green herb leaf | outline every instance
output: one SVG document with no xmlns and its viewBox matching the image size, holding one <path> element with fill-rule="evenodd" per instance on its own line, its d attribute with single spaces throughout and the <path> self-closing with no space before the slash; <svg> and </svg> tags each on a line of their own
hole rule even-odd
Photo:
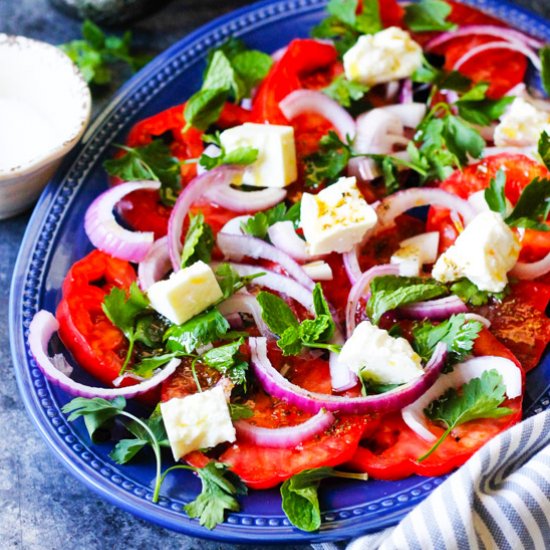
<svg viewBox="0 0 550 550">
<path fill-rule="evenodd" d="M 204 78 L 202 90 L 217 90 L 221 89 L 228 90 L 233 96 L 237 102 L 241 101 L 246 91 L 245 84 L 235 70 L 231 62 L 223 51 L 219 50 L 214 52 Z"/>
<path fill-rule="evenodd" d="M 231 381 L 236 385 L 244 384 L 246 381 L 246 375 L 248 368 L 248 364 L 241 357 L 239 351 L 244 341 L 242 337 L 235 341 L 212 349 L 200 356 L 200 361 L 208 366 L 217 370 L 223 374 L 228 376 Z"/>
<path fill-rule="evenodd" d="M 255 50 L 248 50 L 237 53 L 234 57 L 230 57 L 233 67 L 244 83 L 244 97 L 250 97 L 252 89 L 260 83 L 267 75 L 273 63 L 271 56 L 263 52 Z"/>
<path fill-rule="evenodd" d="M 505 220 L 507 224 L 513 227 L 520 227 L 539 230 L 540 231 L 549 231 L 550 227 L 546 222 L 550 209 L 550 179 L 542 178 L 535 178 L 524 188 L 512 212 Z"/>
<path fill-rule="evenodd" d="M 212 251 L 215 241 L 211 226 L 204 221 L 204 215 L 200 212 L 196 215 L 190 215 L 190 223 L 185 237 L 181 260 L 181 267 L 183 268 L 191 265 L 198 261 L 202 261 L 210 264 Z"/>
<path fill-rule="evenodd" d="M 251 418 L 255 414 L 252 408 L 248 406 L 243 404 L 229 403 L 230 415 L 232 420 L 236 421 L 238 420 Z"/>
<path fill-rule="evenodd" d="M 462 278 L 452 284 L 450 288 L 451 293 L 455 294 L 463 301 L 474 306 L 479 306 L 487 304 L 491 299 L 499 302 L 503 300 L 508 291 L 506 289 L 502 292 L 498 293 L 494 293 L 479 290 L 478 287 L 467 278 Z"/>
<path fill-rule="evenodd" d="M 210 462 L 203 468 L 194 469 L 200 478 L 202 485 L 202 491 L 196 499 L 183 507 L 190 517 L 199 519 L 199 523 L 209 529 L 213 529 L 218 524 L 223 522 L 226 510 L 239 511 L 239 504 L 235 495 L 244 495 L 247 491 L 246 486 L 240 481 L 238 477 L 231 473 L 223 463 Z"/>
<path fill-rule="evenodd" d="M 470 88 L 472 80 L 457 71 L 452 71 L 448 72 L 444 70 L 435 67 L 424 57 L 422 66 L 415 71 L 411 77 L 413 82 L 426 83 L 432 84 L 440 89 L 445 89 L 460 92 L 465 92 Z"/>
<path fill-rule="evenodd" d="M 549 134 L 545 131 L 543 131 L 539 139 L 538 146 L 538 152 L 543 162 L 548 169 L 550 169 L 550 138 Z"/>
<path fill-rule="evenodd" d="M 504 216 L 506 215 L 507 205 L 505 193 L 506 173 L 501 168 L 497 173 L 495 178 L 491 178 L 489 186 L 484 193 L 485 200 L 491 210 Z"/>
<path fill-rule="evenodd" d="M 126 152 L 123 156 L 107 160 L 102 164 L 109 175 L 118 177 L 124 181 L 155 180 L 161 183 L 160 195 L 163 203 L 170 206 L 174 204 L 181 187 L 180 161 L 173 156 L 168 146 L 159 138 L 147 145 L 139 147 L 130 147 L 119 145 L 118 147 Z"/>
<path fill-rule="evenodd" d="M 542 67 L 541 74 L 541 81 L 544 89 L 547 94 L 550 95 L 550 45 L 545 45 L 540 49 L 539 54 L 541 62 Z"/>
<path fill-rule="evenodd" d="M 132 367 L 132 372 L 137 375 L 146 378 L 148 378 L 152 376 L 155 370 L 163 366 L 173 359 L 179 356 L 180 352 L 173 352 L 147 357 L 143 357 L 140 361 Z"/>
<path fill-rule="evenodd" d="M 448 3 L 441 0 L 423 0 L 405 6 L 405 22 L 409 29 L 414 32 L 444 31 L 456 28 L 456 25 L 446 20 L 450 14 L 452 9 Z"/>
<path fill-rule="evenodd" d="M 397 308 L 414 302 L 427 300 L 448 294 L 448 292 L 445 286 L 431 279 L 427 279 L 416 277 L 403 277 L 391 275 L 375 277 L 370 284 L 371 296 L 367 304 L 367 312 L 369 317 L 373 323 L 377 324 L 384 313 Z"/>
<path fill-rule="evenodd" d="M 468 155 L 475 159 L 480 158 L 485 146 L 485 142 L 478 132 L 458 118 L 449 114 L 444 119 L 444 123 L 442 131 L 442 136 L 448 149 L 458 160 L 461 165 L 465 165 L 468 161 Z"/>
<path fill-rule="evenodd" d="M 218 309 L 213 308 L 195 317 L 181 325 L 172 325 L 166 332 L 164 338 L 166 342 L 166 347 L 168 351 L 190 354 L 199 347 L 213 342 L 220 339 L 226 334 L 230 327 L 228 322 Z"/>
<path fill-rule="evenodd" d="M 446 365 L 449 366 L 459 362 L 471 353 L 475 340 L 484 326 L 478 321 L 467 321 L 462 313 L 451 317 L 437 325 L 427 321 L 415 325 L 413 329 L 413 347 L 417 353 L 421 356 L 424 361 L 428 361 L 433 354 L 436 346 L 440 341 L 447 345 L 448 354 Z"/>
<path fill-rule="evenodd" d="M 223 295 L 222 301 L 228 298 L 241 289 L 248 285 L 253 280 L 265 274 L 265 272 L 259 272 L 255 274 L 243 276 L 240 276 L 234 268 L 229 263 L 221 263 L 216 270 L 216 277 L 222 291 Z"/>
<path fill-rule="evenodd" d="M 203 141 L 215 144 L 220 150 L 218 156 L 210 156 L 203 153 L 199 159 L 199 164 L 208 170 L 210 170 L 218 166 L 231 164 L 238 165 L 249 165 L 253 163 L 258 159 L 259 150 L 251 147 L 240 147 L 228 153 L 221 143 L 219 135 L 219 131 L 216 134 L 203 136 Z"/>
<path fill-rule="evenodd" d="M 191 96 L 185 105 L 184 116 L 187 124 L 185 129 L 192 126 L 200 130 L 205 130 L 217 121 L 229 95 L 229 90 L 222 88 L 215 88 L 211 89 L 203 89 Z"/>
<path fill-rule="evenodd" d="M 475 124 L 482 126 L 488 126 L 495 120 L 501 117 L 508 106 L 514 101 L 515 97 L 509 96 L 494 100 L 486 98 L 486 93 L 489 88 L 489 84 L 485 83 L 478 83 L 469 91 L 462 96 L 456 103 L 460 117 L 469 122 Z"/>
<path fill-rule="evenodd" d="M 257 299 L 262 309 L 262 317 L 271 331 L 281 337 L 288 327 L 298 327 L 299 321 L 287 303 L 281 298 L 269 292 L 263 291 L 257 295 Z"/>
<path fill-rule="evenodd" d="M 480 378 L 475 378 L 463 385 L 461 393 L 452 387 L 440 397 L 430 403 L 424 412 L 428 418 L 435 422 L 440 422 L 446 427 L 446 431 L 428 452 L 418 459 L 419 462 L 431 455 L 446 438 L 454 428 L 469 421 L 485 418 L 499 418 L 512 414 L 513 410 L 509 408 L 500 406 L 506 398 L 506 387 L 501 376 L 497 370 L 484 371 Z"/>
<path fill-rule="evenodd" d="M 322 333 L 318 339 L 319 340 L 328 340 L 333 336 L 335 329 L 335 324 L 327 301 L 322 290 L 322 287 L 320 283 L 316 283 L 312 292 L 314 309 L 317 317 L 324 317 L 328 318 L 329 323 L 328 323 L 326 332 Z"/>
<path fill-rule="evenodd" d="M 353 82 L 346 79 L 344 75 L 339 75 L 332 81 L 330 85 L 324 88 L 322 92 L 339 103 L 341 105 L 345 107 L 350 107 L 352 102 L 361 100 L 369 89 L 369 87 L 357 82 Z"/>
<path fill-rule="evenodd" d="M 245 233 L 263 239 L 267 236 L 267 232 L 269 227 L 274 224 L 281 221 L 288 221 L 288 212 L 285 203 L 279 203 L 279 204 L 267 210 L 257 213 L 241 224 L 241 228 Z"/>
</svg>

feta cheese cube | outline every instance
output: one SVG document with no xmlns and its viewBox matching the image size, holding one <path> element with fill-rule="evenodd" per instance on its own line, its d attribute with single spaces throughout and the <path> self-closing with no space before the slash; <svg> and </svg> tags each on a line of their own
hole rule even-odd
<svg viewBox="0 0 550 550">
<path fill-rule="evenodd" d="M 439 243 L 439 232 L 428 232 L 401 241 L 399 249 L 391 256 L 391 264 L 398 264 L 400 268 L 400 275 L 405 276 L 418 276 L 423 265 L 434 263 L 437 258 L 437 254 Z"/>
<path fill-rule="evenodd" d="M 355 177 L 344 178 L 339 180 L 316 195 L 304 193 L 301 202 L 300 218 L 309 253 L 313 255 L 321 255 L 333 252 L 343 253 L 351 250 L 357 243 L 361 242 L 367 231 L 377 223 L 377 216 L 375 210 L 367 204 L 357 186 Z"/>
<path fill-rule="evenodd" d="M 212 269 L 201 260 L 190 266 L 172 274 L 168 280 L 156 282 L 148 289 L 147 293 L 152 306 L 155 310 L 169 319 L 172 323 L 181 324 L 203 311 L 222 298 L 223 294 Z"/>
<path fill-rule="evenodd" d="M 361 35 L 353 47 L 346 52 L 343 57 L 345 75 L 348 80 L 362 83 L 369 86 L 401 79 L 409 77 L 422 63 L 422 47 L 413 40 L 407 32 L 397 27 L 390 27 L 371 35 Z"/>
<path fill-rule="evenodd" d="M 314 261 L 309 263 L 301 265 L 303 269 L 310 278 L 315 281 L 325 281 L 334 279 L 333 272 L 331 266 L 327 263 L 323 261 Z"/>
<path fill-rule="evenodd" d="M 495 128 L 494 137 L 494 142 L 497 147 L 527 147 L 531 146 L 536 147 L 541 134 L 545 130 L 550 134 L 550 113 L 538 109 L 531 103 L 518 96 L 508 108 L 505 114 L 501 117 L 500 122 Z"/>
<path fill-rule="evenodd" d="M 403 338 L 394 338 L 385 330 L 379 328 L 367 321 L 363 321 L 355 329 L 352 335 L 345 343 L 339 356 L 339 361 L 362 378 L 380 384 L 399 384 L 406 383 L 419 377 L 424 373 L 419 355 L 415 353 L 408 341 Z"/>
<path fill-rule="evenodd" d="M 441 282 L 451 282 L 465 276 L 481 290 L 492 292 L 501 292 L 507 284 L 507 272 L 513 268 L 518 258 L 520 250 L 519 238 L 506 224 L 498 213 L 490 211 L 478 214 L 458 237 L 453 245 L 439 257 L 432 271 L 432 277 Z"/>
<path fill-rule="evenodd" d="M 294 139 L 294 130 L 292 126 L 247 123 L 227 130 L 220 134 L 220 140 L 227 153 L 241 147 L 252 147 L 258 150 L 258 157 L 256 161 L 245 168 L 241 181 L 235 184 L 244 184 L 257 187 L 271 187 L 282 188 L 294 182 L 297 178 L 296 149 Z"/>
<path fill-rule="evenodd" d="M 174 398 L 160 404 L 161 413 L 175 461 L 195 450 L 213 447 L 226 441 L 231 442 L 235 441 L 236 435 L 235 429 L 232 423 L 229 410 L 223 388 L 219 385 L 214 388 L 198 393 L 179 398 Z"/>
</svg>

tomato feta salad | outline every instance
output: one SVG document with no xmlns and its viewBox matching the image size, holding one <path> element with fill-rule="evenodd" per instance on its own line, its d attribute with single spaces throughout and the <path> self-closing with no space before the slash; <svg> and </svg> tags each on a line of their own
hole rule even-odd
<svg viewBox="0 0 550 550">
<path fill-rule="evenodd" d="M 204 491 L 184 509 L 209 529 L 224 520 L 225 510 L 239 510 L 238 494 L 281 485 L 282 505 L 291 522 L 303 531 L 321 526 L 317 489 L 325 477 L 396 480 L 415 474 L 437 477 L 461 465 L 488 440 L 521 419 L 525 372 L 537 366 L 550 338 L 547 304 L 550 299 L 550 103 L 524 82 L 529 63 L 539 72 L 543 86 L 550 93 L 550 49 L 541 42 L 463 4 L 434 0 L 402 6 L 392 0 L 329 1 L 327 17 L 311 30 L 312 38 L 297 38 L 270 56 L 233 39 L 209 53 L 202 88 L 184 102 L 137 123 L 105 166 L 113 184 L 90 205 L 83 224 L 94 250 L 70 267 L 56 313 L 40 311 L 30 326 L 29 347 L 46 376 L 76 397 L 63 408 L 71 420 L 84 416 L 90 435 L 117 417 L 129 434 L 113 446 L 112 460 L 124 464 L 148 446 L 157 459 L 153 502 L 158 500 L 164 477 L 175 468 L 190 469 L 200 476 Z M 85 386 L 70 378 L 73 368 L 83 369 L 97 378 L 98 387 Z M 68 354 L 50 356 L 47 346 L 56 331 Z M 126 400 L 135 398 L 149 414 L 142 419 L 125 410 Z M 176 464 L 162 470 L 162 451 L 168 447 Z"/>
</svg>

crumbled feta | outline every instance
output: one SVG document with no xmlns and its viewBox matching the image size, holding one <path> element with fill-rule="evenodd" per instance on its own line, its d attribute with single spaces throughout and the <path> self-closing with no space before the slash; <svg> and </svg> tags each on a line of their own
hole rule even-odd
<svg viewBox="0 0 550 550">
<path fill-rule="evenodd" d="M 172 323 L 181 324 L 200 313 L 220 299 L 223 294 L 212 269 L 201 260 L 190 266 L 172 274 L 168 280 L 156 282 L 148 289 L 147 293 L 152 306 L 155 310 L 169 319 Z"/>
<path fill-rule="evenodd" d="M 303 265 L 302 266 L 303 269 L 310 278 L 315 281 L 325 281 L 333 279 L 333 272 L 331 266 L 327 262 L 321 261 L 314 261 Z"/>
<path fill-rule="evenodd" d="M 161 413 L 175 461 L 195 450 L 213 447 L 226 441 L 231 442 L 235 441 L 236 433 L 230 417 L 230 413 L 222 385 L 214 388 L 198 393 L 179 398 L 174 398 L 160 404 Z"/>
<path fill-rule="evenodd" d="M 436 262 L 439 243 L 439 232 L 428 232 L 401 241 L 399 249 L 392 255 L 390 260 L 392 264 L 398 264 L 400 269 L 400 275 L 405 276 L 418 276 L 423 265 Z"/>
<path fill-rule="evenodd" d="M 507 283 L 507 272 L 513 268 L 518 258 L 520 249 L 519 239 L 503 220 L 498 213 L 490 211 L 478 214 L 458 237 L 454 244 L 444 253 L 438 259 L 432 271 L 432 277 L 441 282 L 451 282 L 465 276 L 482 291 L 499 292 L 503 290 Z"/>
<path fill-rule="evenodd" d="M 360 82 L 370 86 L 409 77 L 422 63 L 422 47 L 413 40 L 407 32 L 397 27 L 390 27 L 371 35 L 361 35 L 355 45 L 344 54 L 343 58 L 345 74 L 348 80 Z"/>
<path fill-rule="evenodd" d="M 399 384 L 406 383 L 419 377 L 424 373 L 420 356 L 415 353 L 408 341 L 403 338 L 394 338 L 385 330 L 379 328 L 367 321 L 363 321 L 355 329 L 352 335 L 345 343 L 339 356 L 339 361 L 364 379 L 383 384 Z"/>
<path fill-rule="evenodd" d="M 344 178 L 339 180 L 316 195 L 304 193 L 301 202 L 300 218 L 309 253 L 313 255 L 319 255 L 335 252 L 343 253 L 349 251 L 362 240 L 368 230 L 376 224 L 377 218 L 375 210 L 367 204 L 357 186 L 355 177 Z"/>
<path fill-rule="evenodd" d="M 508 108 L 505 114 L 501 117 L 500 122 L 495 128 L 494 137 L 494 142 L 497 147 L 521 147 L 536 146 L 540 137 L 541 133 L 545 130 L 550 133 L 550 113 L 537 109 L 534 105 L 522 98 L 517 97 Z"/>
<path fill-rule="evenodd" d="M 256 161 L 245 168 L 241 181 L 234 183 L 260 187 L 273 187 L 282 188 L 294 182 L 297 178 L 296 151 L 294 137 L 294 130 L 292 126 L 249 123 L 226 130 L 220 134 L 220 140 L 227 153 L 242 147 L 252 147 L 258 150 L 258 157 Z"/>
</svg>

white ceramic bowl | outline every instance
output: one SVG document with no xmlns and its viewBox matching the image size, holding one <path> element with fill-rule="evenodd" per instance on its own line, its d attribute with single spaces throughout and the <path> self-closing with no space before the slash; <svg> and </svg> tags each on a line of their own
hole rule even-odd
<svg viewBox="0 0 550 550">
<path fill-rule="evenodd" d="M 49 44 L 17 36 L 11 36 L 0 33 L 0 219 L 12 216 L 28 208 L 38 196 L 59 165 L 63 157 L 80 139 L 89 121 L 91 110 L 91 97 L 89 88 L 78 70 L 72 62 L 61 50 Z"/>
</svg>

